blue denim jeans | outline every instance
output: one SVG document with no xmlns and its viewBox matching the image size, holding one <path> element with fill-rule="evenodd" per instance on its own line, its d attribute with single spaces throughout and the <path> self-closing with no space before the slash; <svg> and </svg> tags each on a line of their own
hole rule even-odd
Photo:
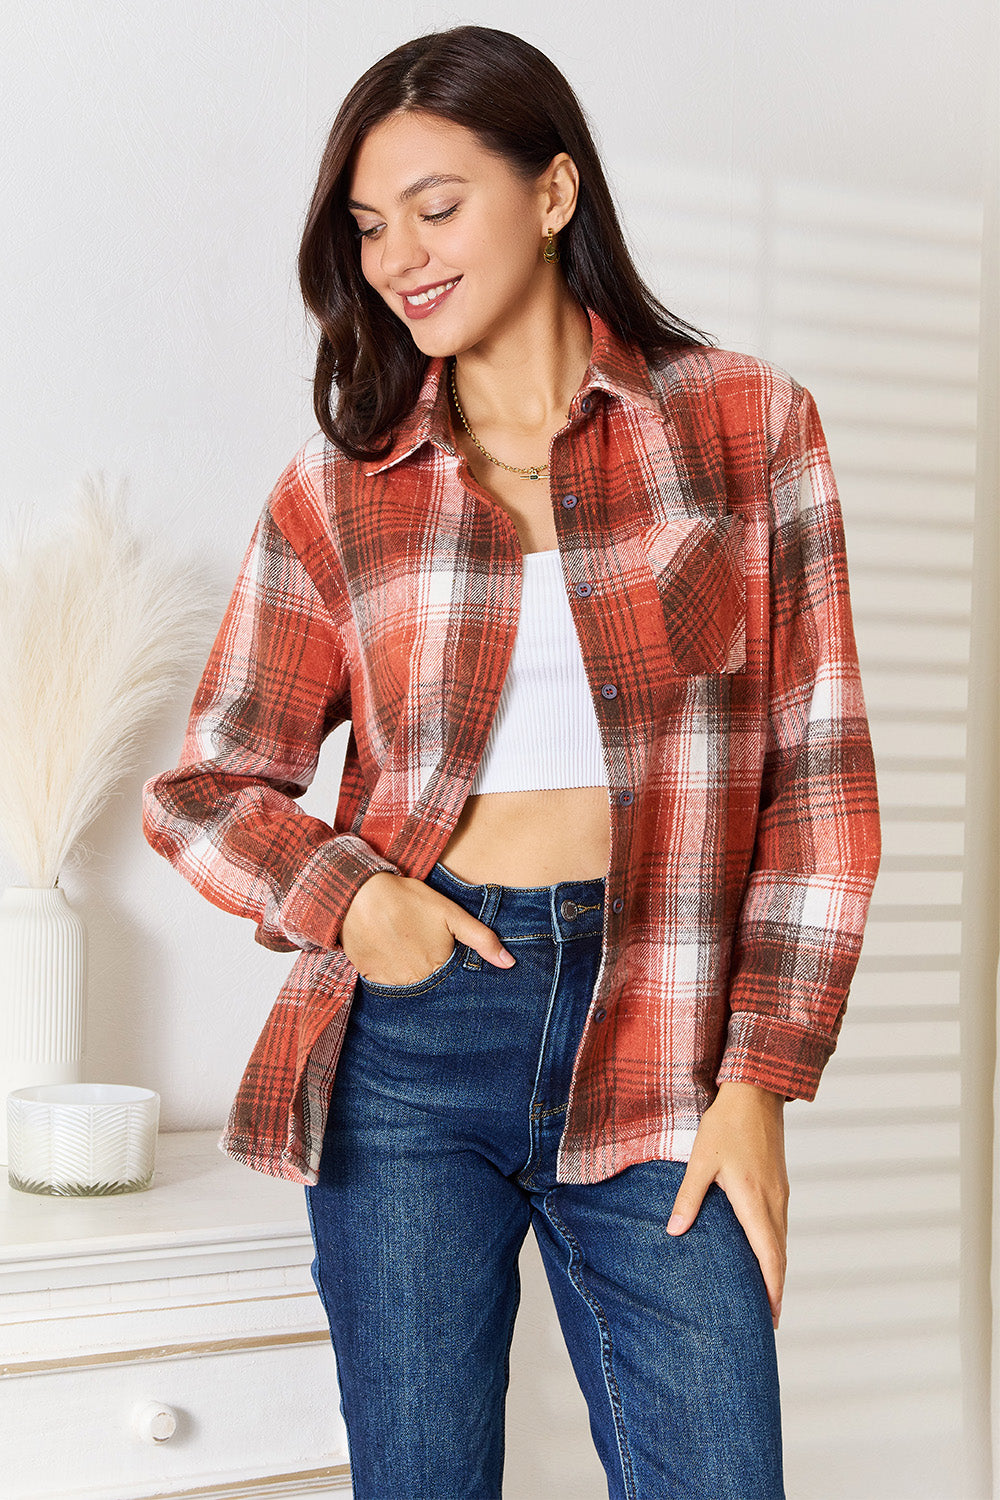
<svg viewBox="0 0 1000 1500">
<path fill-rule="evenodd" d="M 502 971 L 462 944 L 425 980 L 399 987 L 359 980 L 331 1100 L 318 1184 L 306 1189 L 316 1254 L 312 1270 L 330 1322 L 349 1442 L 355 1500 L 500 1500 L 509 1351 L 519 1292 L 517 1260 L 529 1224 L 533 1227 L 613 1500 L 779 1500 L 783 1496 L 777 1371 L 771 1318 L 759 1265 L 723 1192 L 712 1186 L 694 1226 L 680 1238 L 664 1231 L 685 1164 L 667 1161 L 642 1162 L 597 1185 L 557 1184 L 555 1162 L 576 1054 L 601 958 L 604 880 L 597 879 L 533 888 L 467 884 L 438 863 L 426 880 L 496 931 L 518 962 Z"/>
</svg>

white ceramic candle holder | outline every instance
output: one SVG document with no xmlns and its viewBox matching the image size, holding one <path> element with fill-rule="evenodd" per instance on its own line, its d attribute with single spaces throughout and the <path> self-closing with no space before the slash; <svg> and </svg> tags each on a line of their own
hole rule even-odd
<svg viewBox="0 0 1000 1500">
<path fill-rule="evenodd" d="M 20 1088 L 7 1095 L 8 1175 L 11 1186 L 25 1192 L 62 1196 L 97 1196 L 135 1191 L 148 1187 L 153 1176 L 160 1096 L 149 1089 L 113 1084 L 56 1084 Z"/>
</svg>

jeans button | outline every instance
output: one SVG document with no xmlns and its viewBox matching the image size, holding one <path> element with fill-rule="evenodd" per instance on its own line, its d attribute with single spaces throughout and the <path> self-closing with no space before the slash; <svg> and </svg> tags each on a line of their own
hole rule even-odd
<svg viewBox="0 0 1000 1500">
<path fill-rule="evenodd" d="M 563 918 L 568 921 L 572 921 L 578 916 L 578 906 L 572 901 L 567 899 L 562 901 L 560 908 L 560 913 Z"/>
</svg>

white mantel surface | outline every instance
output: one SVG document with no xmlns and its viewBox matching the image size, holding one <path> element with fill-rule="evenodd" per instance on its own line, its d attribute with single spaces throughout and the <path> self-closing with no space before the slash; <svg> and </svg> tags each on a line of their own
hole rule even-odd
<svg viewBox="0 0 1000 1500">
<path fill-rule="evenodd" d="M 92 1198 L 65 1198 L 22 1193 L 4 1182 L 0 1190 L 0 1291 L 17 1292 L 23 1274 L 37 1287 L 39 1266 L 46 1265 L 62 1282 L 83 1273 L 87 1266 L 112 1267 L 117 1261 L 133 1269 L 145 1260 L 188 1262 L 194 1257 L 210 1259 L 223 1249 L 230 1257 L 236 1245 L 243 1260 L 278 1248 L 302 1252 L 295 1259 L 311 1260 L 312 1251 L 303 1189 L 296 1184 L 269 1177 L 241 1166 L 217 1150 L 218 1130 L 161 1134 L 158 1139 L 155 1170 L 151 1187 L 140 1192 Z"/>
</svg>

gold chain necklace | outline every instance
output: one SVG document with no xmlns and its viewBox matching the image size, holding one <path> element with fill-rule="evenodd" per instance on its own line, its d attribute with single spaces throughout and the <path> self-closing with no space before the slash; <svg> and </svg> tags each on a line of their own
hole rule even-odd
<svg viewBox="0 0 1000 1500">
<path fill-rule="evenodd" d="M 487 451 L 471 428 L 466 418 L 458 397 L 455 378 L 455 361 L 452 362 L 450 380 L 451 390 L 455 406 L 462 423 L 475 446 L 492 463 L 527 480 L 537 480 L 548 474 L 548 464 L 526 468 L 520 468 L 507 464 Z"/>
</svg>

